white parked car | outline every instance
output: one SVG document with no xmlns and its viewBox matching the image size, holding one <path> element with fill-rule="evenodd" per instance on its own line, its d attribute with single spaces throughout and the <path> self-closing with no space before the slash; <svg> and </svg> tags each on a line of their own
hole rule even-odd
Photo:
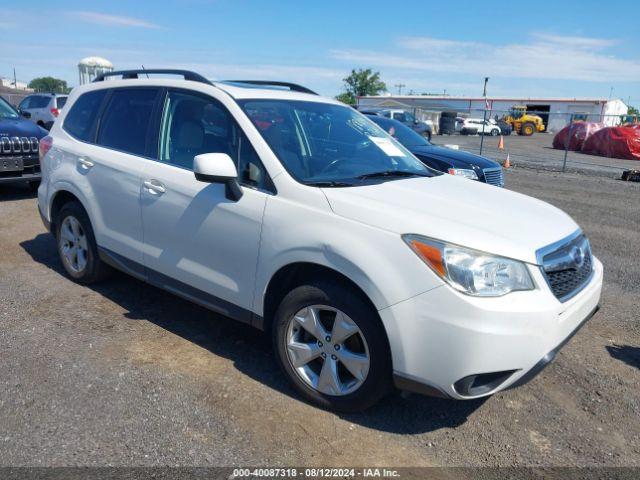
<svg viewBox="0 0 640 480">
<path fill-rule="evenodd" d="M 19 104 L 18 109 L 21 114 L 43 128 L 50 130 L 59 113 L 66 103 L 68 95 L 49 93 L 37 93 L 25 97 Z"/>
<path fill-rule="evenodd" d="M 484 134 L 493 136 L 497 136 L 501 134 L 501 130 L 499 126 L 494 122 L 496 121 L 490 119 L 484 120 L 481 118 L 466 118 L 462 123 L 460 127 L 461 133 L 466 134 Z"/>
<path fill-rule="evenodd" d="M 191 71 L 121 71 L 122 80 L 102 81 L 104 77 L 75 89 L 49 136 L 41 141 L 42 182 L 37 196 L 41 217 L 55 236 L 61 261 L 70 278 L 86 284 L 105 278 L 111 266 L 230 317 L 271 333 L 278 362 L 300 395 L 324 407 L 347 411 L 370 407 L 392 387 L 457 399 L 477 398 L 524 383 L 552 360 L 559 349 L 598 308 L 604 271 L 579 226 L 564 212 L 535 198 L 430 170 L 385 132 L 354 109 L 293 84 L 261 82 L 210 82 Z M 154 73 L 179 73 L 184 79 L 153 78 Z"/>
</svg>

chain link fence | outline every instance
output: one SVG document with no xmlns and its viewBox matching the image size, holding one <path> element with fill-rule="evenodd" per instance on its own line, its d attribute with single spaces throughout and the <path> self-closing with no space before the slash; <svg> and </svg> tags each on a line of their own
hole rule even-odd
<svg viewBox="0 0 640 480">
<path fill-rule="evenodd" d="M 587 170 L 608 174 L 620 173 L 629 169 L 640 169 L 640 151 L 634 151 L 633 142 L 640 148 L 640 127 L 638 117 L 626 115 L 597 113 L 585 111 L 552 112 L 545 110 L 512 109 L 508 110 L 472 109 L 465 111 L 433 111 L 421 108 L 410 109 L 417 121 L 431 124 L 433 130 L 432 143 L 466 151 L 491 158 L 503 164 L 509 159 L 510 164 L 562 171 Z M 624 127 L 623 131 L 605 127 Z"/>
</svg>

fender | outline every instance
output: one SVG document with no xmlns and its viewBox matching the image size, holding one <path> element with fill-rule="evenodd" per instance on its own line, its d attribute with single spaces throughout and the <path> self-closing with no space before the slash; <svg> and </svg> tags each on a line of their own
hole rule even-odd
<svg viewBox="0 0 640 480">
<path fill-rule="evenodd" d="M 93 213 L 91 209 L 87 207 L 89 203 L 81 191 L 73 184 L 67 181 L 59 180 L 49 186 L 49 199 L 47 203 L 47 209 L 46 214 L 49 221 L 53 222 L 52 213 L 51 209 L 57 195 L 63 192 L 67 192 L 75 196 L 83 207 L 88 215 L 92 225 L 95 227 L 95 221 L 93 217 Z"/>
</svg>

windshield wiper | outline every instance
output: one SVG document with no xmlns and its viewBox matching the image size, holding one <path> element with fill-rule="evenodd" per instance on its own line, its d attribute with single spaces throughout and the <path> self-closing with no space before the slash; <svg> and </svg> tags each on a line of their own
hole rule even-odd
<svg viewBox="0 0 640 480">
<path fill-rule="evenodd" d="M 338 181 L 312 181 L 310 182 L 305 182 L 306 185 L 318 187 L 326 187 L 330 188 L 341 187 L 351 187 L 355 184 L 346 182 Z"/>
<path fill-rule="evenodd" d="M 392 170 L 388 170 L 384 171 L 370 173 L 361 175 L 356 178 L 361 179 L 365 179 L 385 177 L 400 177 L 423 176 L 430 176 L 422 173 L 405 171 Z"/>
</svg>

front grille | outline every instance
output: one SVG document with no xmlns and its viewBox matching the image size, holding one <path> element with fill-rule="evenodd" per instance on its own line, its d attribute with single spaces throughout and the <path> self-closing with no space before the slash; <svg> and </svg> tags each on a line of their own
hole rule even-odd
<svg viewBox="0 0 640 480">
<path fill-rule="evenodd" d="M 549 286 L 556 297 L 561 301 L 565 301 L 572 297 L 580 291 L 588 284 L 593 272 L 593 260 L 589 243 L 585 235 L 581 234 L 543 254 L 542 259 L 542 269 Z"/>
<path fill-rule="evenodd" d="M 482 170 L 484 171 L 485 181 L 488 184 L 497 186 L 502 187 L 504 186 L 504 173 L 502 167 L 492 168 Z"/>
<path fill-rule="evenodd" d="M 39 140 L 35 137 L 12 137 L 4 136 L 0 138 L 0 155 L 32 154 L 38 154 Z"/>
</svg>

